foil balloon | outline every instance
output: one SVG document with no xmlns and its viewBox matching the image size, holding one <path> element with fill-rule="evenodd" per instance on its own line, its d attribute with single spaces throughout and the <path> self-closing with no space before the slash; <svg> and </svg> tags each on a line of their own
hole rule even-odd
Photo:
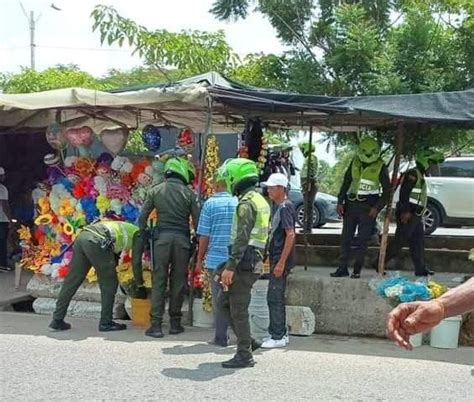
<svg viewBox="0 0 474 402">
<path fill-rule="evenodd" d="M 103 146 L 114 155 L 119 154 L 125 148 L 128 138 L 129 133 L 128 129 L 122 128 L 115 129 L 106 129 L 101 132 L 100 136 Z"/>
<path fill-rule="evenodd" d="M 161 134 L 159 130 L 156 126 L 151 125 L 147 125 L 143 128 L 142 135 L 142 136 L 144 144 L 148 150 L 154 152 L 158 151 L 161 145 Z"/>
<path fill-rule="evenodd" d="M 91 128 L 87 126 L 84 126 L 80 128 L 71 128 L 66 130 L 65 135 L 70 144 L 74 146 L 78 149 L 81 156 L 88 156 L 88 147 L 92 144 L 93 140 L 93 136 L 94 134 Z"/>
<path fill-rule="evenodd" d="M 54 149 L 60 151 L 64 149 L 67 145 L 67 143 L 63 127 L 57 123 L 52 123 L 46 131 L 46 139 L 49 145 Z"/>
</svg>

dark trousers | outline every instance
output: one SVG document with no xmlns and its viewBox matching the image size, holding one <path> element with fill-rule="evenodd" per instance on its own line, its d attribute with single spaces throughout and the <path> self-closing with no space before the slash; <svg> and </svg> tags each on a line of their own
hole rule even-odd
<svg viewBox="0 0 474 402">
<path fill-rule="evenodd" d="M 313 212 L 315 199 L 318 189 L 317 184 L 315 180 L 302 179 L 302 189 L 304 201 L 304 206 L 306 213 L 307 220 L 304 223 L 304 229 L 307 231 L 311 231 L 313 227 Z"/>
<path fill-rule="evenodd" d="M 8 263 L 7 252 L 8 239 L 9 229 L 9 223 L 7 222 L 0 222 L 0 267 L 6 267 Z"/>
<path fill-rule="evenodd" d="M 286 271 L 281 277 L 277 278 L 272 274 L 276 261 L 271 267 L 267 296 L 267 302 L 269 310 L 269 316 L 270 322 L 268 331 L 273 340 L 280 340 L 285 336 L 287 331 L 286 322 L 285 295 L 287 277 L 288 273 Z"/>
<path fill-rule="evenodd" d="M 111 322 L 113 318 L 113 309 L 118 283 L 116 270 L 117 260 L 112 248 L 103 249 L 100 244 L 102 239 L 96 235 L 84 229 L 75 240 L 73 248 L 73 256 L 70 265 L 70 272 L 66 277 L 60 291 L 53 316 L 53 319 L 62 320 L 66 315 L 68 307 L 73 297 L 85 279 L 90 268 L 93 266 L 96 270 L 101 296 L 101 313 L 100 324 L 107 324 Z"/>
<path fill-rule="evenodd" d="M 224 344 L 228 344 L 228 333 L 229 321 L 226 315 L 219 309 L 218 302 L 218 298 L 219 294 L 222 290 L 222 286 L 218 282 L 214 281 L 211 276 L 212 305 L 214 315 L 215 327 L 215 331 L 214 342 L 224 345 Z M 210 271 L 210 275 L 212 275 L 214 271 Z"/>
<path fill-rule="evenodd" d="M 154 243 L 154 264 L 152 276 L 152 296 L 151 321 L 152 325 L 162 323 L 165 307 L 165 297 L 167 286 L 169 280 L 170 286 L 170 291 L 169 314 L 171 320 L 180 320 L 182 315 L 181 311 L 184 298 L 191 247 L 189 237 L 184 234 L 167 232 L 158 234 L 158 238 Z"/>
<path fill-rule="evenodd" d="M 234 332 L 237 338 L 237 355 L 247 359 L 252 356 L 251 347 L 252 342 L 248 310 L 251 298 L 251 288 L 258 278 L 258 274 L 251 272 L 236 271 L 234 275 L 233 282 L 227 291 L 220 291 L 218 298 L 218 307 L 229 321 Z"/>
<path fill-rule="evenodd" d="M 375 219 L 369 217 L 369 212 L 371 207 L 367 202 L 349 201 L 344 214 L 340 253 L 340 267 L 348 267 L 350 258 L 352 241 L 356 230 L 358 231 L 358 246 L 356 250 L 356 254 L 354 266 L 354 272 L 359 274 L 364 264 L 365 256 L 367 252 L 368 242 L 370 240 L 373 229 L 375 223 Z"/>
<path fill-rule="evenodd" d="M 415 273 L 423 273 L 425 269 L 424 248 L 424 227 L 422 217 L 412 213 L 411 219 L 406 224 L 402 224 L 400 220 L 400 213 L 397 209 L 396 216 L 397 214 L 397 226 L 394 239 L 389 243 L 386 254 L 385 263 L 386 263 L 394 258 L 398 257 L 404 245 L 408 243 L 411 256 L 415 269 Z"/>
</svg>

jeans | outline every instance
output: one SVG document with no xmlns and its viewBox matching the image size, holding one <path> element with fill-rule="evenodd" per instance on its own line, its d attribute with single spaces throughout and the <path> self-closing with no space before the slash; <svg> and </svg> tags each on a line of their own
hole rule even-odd
<svg viewBox="0 0 474 402">
<path fill-rule="evenodd" d="M 285 292 L 288 272 L 286 270 L 281 277 L 277 278 L 272 274 L 270 274 L 267 297 L 267 302 L 269 310 L 269 316 L 270 320 L 269 329 L 269 333 L 274 340 L 280 340 L 287 334 L 285 300 Z M 272 264 L 271 270 L 273 273 L 273 269 L 276 264 Z"/>
<path fill-rule="evenodd" d="M 7 222 L 0 222 L 0 267 L 6 267 L 8 262 L 7 259 L 7 247 L 8 241 L 9 227 L 9 223 Z"/>
<path fill-rule="evenodd" d="M 219 293 L 222 289 L 222 286 L 217 282 L 213 280 L 212 276 L 211 277 L 212 306 L 213 307 L 215 326 L 215 333 L 213 341 L 218 344 L 223 345 L 228 345 L 228 332 L 229 322 L 226 316 L 219 310 L 217 301 Z M 209 271 L 211 276 L 213 273 L 213 271 Z"/>
</svg>

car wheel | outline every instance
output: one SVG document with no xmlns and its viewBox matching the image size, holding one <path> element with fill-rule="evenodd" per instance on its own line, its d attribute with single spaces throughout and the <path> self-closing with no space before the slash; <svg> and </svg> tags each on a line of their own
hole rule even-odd
<svg viewBox="0 0 474 402">
<path fill-rule="evenodd" d="M 425 235 L 429 235 L 433 233 L 440 225 L 441 221 L 441 216 L 439 211 L 437 207 L 429 202 L 423 215 L 423 223 L 424 227 Z"/>
<path fill-rule="evenodd" d="M 296 211 L 297 215 L 297 221 L 300 227 L 304 227 L 304 204 L 300 204 L 302 205 L 298 206 Z M 317 206 L 314 206 L 313 211 L 313 223 L 312 227 L 315 228 L 321 225 L 322 227 L 321 223 L 320 225 L 321 215 Z"/>
</svg>

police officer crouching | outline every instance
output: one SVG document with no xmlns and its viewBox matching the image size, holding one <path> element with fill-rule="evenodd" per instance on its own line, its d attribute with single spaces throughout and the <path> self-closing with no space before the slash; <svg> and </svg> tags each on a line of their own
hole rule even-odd
<svg viewBox="0 0 474 402">
<path fill-rule="evenodd" d="M 260 346 L 251 337 L 248 309 L 250 303 L 252 286 L 262 272 L 264 251 L 267 243 L 270 214 L 270 208 L 265 198 L 254 189 L 258 179 L 258 170 L 255 162 L 243 158 L 227 160 L 219 170 L 220 175 L 224 178 L 228 191 L 237 196 L 239 200 L 234 218 L 232 227 L 230 256 L 220 273 L 220 280 L 223 287 L 218 296 L 218 305 L 223 314 L 227 317 L 237 337 L 237 352 L 233 358 L 222 363 L 223 368 L 236 368 L 253 367 L 255 362 L 251 353 Z"/>
<path fill-rule="evenodd" d="M 433 165 L 444 162 L 444 156 L 439 152 L 425 149 L 420 151 L 416 155 L 416 167 L 407 171 L 402 177 L 399 200 L 396 210 L 397 226 L 394 238 L 389 244 L 386 255 L 385 263 L 398 256 L 404 244 L 408 243 L 411 256 L 415 269 L 415 276 L 424 276 L 433 275 L 435 272 L 426 268 L 424 256 L 424 232 L 423 215 L 426 210 L 427 202 L 427 185 L 425 179 L 426 172 Z"/>
<path fill-rule="evenodd" d="M 358 233 L 358 244 L 352 278 L 359 278 L 364 262 L 368 246 L 368 242 L 371 237 L 377 215 L 387 202 L 390 188 L 390 182 L 387 168 L 380 156 L 380 148 L 377 141 L 370 137 L 364 137 L 359 144 L 357 153 L 345 174 L 343 183 L 338 198 L 337 212 L 343 217 L 343 229 L 341 238 L 340 257 L 340 264 L 336 272 L 331 273 L 331 277 L 344 277 L 349 276 L 348 267 L 352 242 L 356 229 Z M 382 194 L 379 193 L 382 186 Z"/>
<path fill-rule="evenodd" d="M 113 309 L 118 283 L 116 268 L 120 253 L 125 250 L 131 250 L 139 239 L 139 228 L 131 223 L 119 221 L 101 221 L 85 227 L 79 234 L 74 242 L 72 259 L 70 265 L 70 272 L 66 277 L 60 291 L 51 323 L 49 325 L 50 331 L 61 331 L 70 329 L 71 325 L 64 321 L 68 307 L 73 297 L 85 279 L 91 267 L 94 267 L 97 273 L 98 281 L 101 294 L 101 315 L 98 330 L 102 332 L 111 331 L 125 330 L 127 325 L 113 322 Z"/>
<path fill-rule="evenodd" d="M 148 337 L 163 338 L 162 324 L 165 307 L 165 294 L 169 280 L 170 290 L 169 312 L 170 320 L 170 334 L 178 334 L 183 332 L 184 328 L 181 324 L 182 311 L 181 312 L 186 286 L 187 274 L 191 251 L 190 232 L 190 216 L 195 226 L 198 218 L 198 208 L 195 194 L 188 186 L 194 174 L 192 166 L 187 159 L 180 157 L 172 157 L 164 165 L 165 181 L 152 188 L 145 201 L 139 220 L 139 226 L 142 233 L 146 230 L 148 218 L 153 209 L 157 211 L 158 217 L 154 235 L 154 257 L 152 277 L 152 292 L 151 325 L 145 333 Z"/>
</svg>

